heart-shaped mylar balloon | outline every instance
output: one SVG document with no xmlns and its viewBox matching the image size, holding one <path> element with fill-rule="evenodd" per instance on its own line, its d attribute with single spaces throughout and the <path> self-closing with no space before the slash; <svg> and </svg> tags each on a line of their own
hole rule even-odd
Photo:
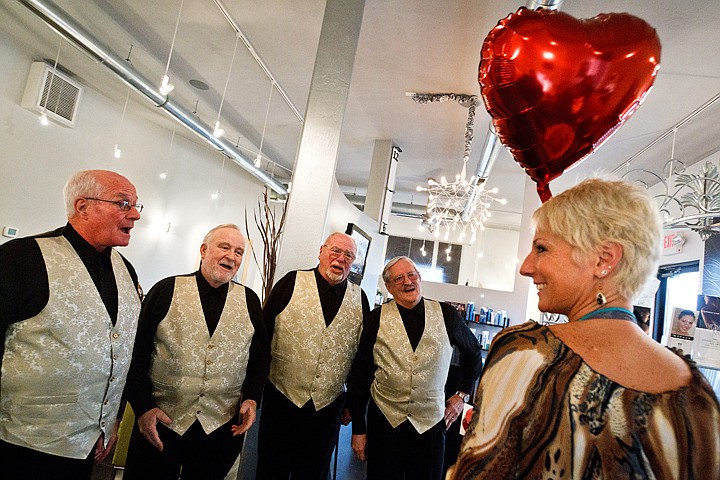
<svg viewBox="0 0 720 480">
<path fill-rule="evenodd" d="M 531 10 L 524 7 L 502 19 L 483 42 L 479 75 L 482 97 L 493 122 L 498 137 L 537 185 L 538 194 L 543 202 L 550 198 L 549 182 L 593 152 L 635 112 L 652 86 L 659 66 L 661 46 L 655 30 L 643 20 L 626 13 L 601 14 L 591 19 L 577 19 L 563 12 L 544 10 Z"/>
</svg>

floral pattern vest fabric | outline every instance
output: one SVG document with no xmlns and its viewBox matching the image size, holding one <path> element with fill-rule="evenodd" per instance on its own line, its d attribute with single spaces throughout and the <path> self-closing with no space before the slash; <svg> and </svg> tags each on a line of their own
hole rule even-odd
<svg viewBox="0 0 720 480">
<path fill-rule="evenodd" d="M 0 440 L 59 456 L 82 459 L 88 456 L 102 432 L 106 446 L 114 426 L 131 358 L 140 307 L 138 292 L 120 254 L 112 250 L 111 260 L 118 291 L 118 315 L 114 326 L 94 283 L 82 261 L 65 237 L 36 238 L 42 253 L 48 276 L 49 300 L 46 306 L 37 316 L 10 325 L 7 330 L 0 382 Z"/>
<path fill-rule="evenodd" d="M 155 337 L 155 348 L 151 357 L 150 377 L 153 385 L 152 392 L 157 405 L 173 419 L 169 428 L 182 436 L 198 418 L 206 434 L 210 433 L 236 416 L 249 357 L 249 348 L 254 332 L 247 308 L 244 286 L 230 282 L 225 305 L 217 326 L 211 338 L 204 316 L 195 276 L 176 277 L 173 298 L 166 317 L 159 323 Z"/>
<path fill-rule="evenodd" d="M 359 344 L 363 318 L 360 287 L 348 282 L 344 298 L 339 310 L 329 327 L 325 324 L 314 271 L 298 271 L 292 297 L 287 307 L 276 318 L 275 329 L 272 341 L 272 359 L 269 380 L 296 406 L 301 407 L 311 398 L 317 410 L 328 405 L 344 391 L 346 379 Z"/>
<path fill-rule="evenodd" d="M 393 301 L 382 306 L 379 329 L 374 350 L 374 360 L 377 367 L 374 380 L 371 386 L 371 396 L 394 429 L 407 419 L 419 433 L 424 433 L 440 421 L 444 415 L 444 386 L 447 378 L 452 355 L 452 350 L 439 302 L 424 299 L 425 311 L 425 328 L 421 339 L 415 351 L 413 350 L 397 306 Z"/>
</svg>

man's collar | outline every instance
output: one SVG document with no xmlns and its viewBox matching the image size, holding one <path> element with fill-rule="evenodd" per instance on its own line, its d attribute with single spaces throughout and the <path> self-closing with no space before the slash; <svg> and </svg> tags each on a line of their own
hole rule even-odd
<svg viewBox="0 0 720 480">
<path fill-rule="evenodd" d="M 414 312 L 418 314 L 420 314 L 424 312 L 424 297 L 421 297 L 419 301 L 414 307 L 410 308 L 409 309 L 401 305 L 396 301 L 395 303 L 399 310 L 404 311 L 410 312 Z"/>
<path fill-rule="evenodd" d="M 195 273 L 197 283 L 199 291 L 220 291 L 224 289 L 227 290 L 230 282 L 220 285 L 218 288 L 212 287 L 206 279 L 199 268 Z"/>
<path fill-rule="evenodd" d="M 64 228 L 62 234 L 74 248 L 82 260 L 83 259 L 90 261 L 94 261 L 98 255 L 102 254 L 109 258 L 112 248 L 108 247 L 100 253 L 76 231 L 72 225 L 68 222 Z"/>
<path fill-rule="evenodd" d="M 343 296 L 346 288 L 347 279 L 335 285 L 331 285 L 322 275 L 319 271 L 319 267 L 315 267 L 313 270 L 315 274 L 317 284 L 320 291 L 328 291 L 332 290 L 339 296 Z"/>
</svg>

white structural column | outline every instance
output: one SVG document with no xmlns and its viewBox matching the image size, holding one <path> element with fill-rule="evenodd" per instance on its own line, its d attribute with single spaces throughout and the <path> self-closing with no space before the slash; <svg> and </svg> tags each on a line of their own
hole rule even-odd
<svg viewBox="0 0 720 480">
<path fill-rule="evenodd" d="M 364 0 L 327 0 L 299 149 L 293 173 L 286 222 L 277 269 L 276 280 L 291 270 L 307 268 L 315 265 L 324 232 L 332 187 L 335 181 L 335 172 L 341 131 L 364 9 Z"/>
<path fill-rule="evenodd" d="M 392 198 L 395 188 L 395 179 L 400 149 L 394 146 L 392 140 L 376 140 L 375 142 L 364 208 L 364 213 L 371 218 L 379 222 L 380 233 L 385 233 L 390 214 L 392 203 Z"/>
</svg>

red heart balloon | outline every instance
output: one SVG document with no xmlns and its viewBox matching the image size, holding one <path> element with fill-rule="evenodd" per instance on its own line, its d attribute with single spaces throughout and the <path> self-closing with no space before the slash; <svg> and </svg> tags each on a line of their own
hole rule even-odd
<svg viewBox="0 0 720 480">
<path fill-rule="evenodd" d="M 653 84 L 659 66 L 661 45 L 655 30 L 643 20 L 626 13 L 601 14 L 591 19 L 577 19 L 563 12 L 538 9 L 534 11 L 523 7 L 501 20 L 483 42 L 479 75 L 482 96 L 499 138 L 526 172 L 536 183 L 539 196 L 543 202 L 551 197 L 548 183 L 593 152 L 632 115 L 642 102 Z"/>
</svg>

